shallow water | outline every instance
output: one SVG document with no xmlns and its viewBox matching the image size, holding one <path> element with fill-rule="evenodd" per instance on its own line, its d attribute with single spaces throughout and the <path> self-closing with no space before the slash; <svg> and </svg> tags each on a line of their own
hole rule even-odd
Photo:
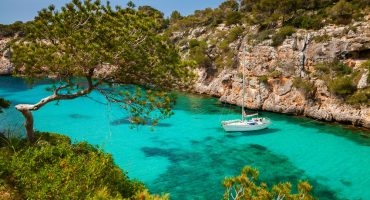
<svg viewBox="0 0 370 200">
<path fill-rule="evenodd" d="M 220 125 L 220 120 L 239 118 L 240 108 L 228 105 L 223 105 L 213 98 L 180 94 L 172 117 L 162 121 L 153 129 L 146 126 L 132 129 L 127 120 L 127 113 L 114 106 L 108 106 L 101 95 L 94 93 L 87 97 L 56 103 L 51 103 L 34 113 L 37 130 L 63 133 L 78 141 L 85 140 L 90 143 L 99 145 L 106 151 L 112 153 L 117 164 L 129 172 L 129 176 L 143 181 L 153 193 L 169 192 L 172 199 L 221 199 L 223 192 L 222 181 L 225 176 L 238 175 L 243 166 L 250 165 L 260 170 L 260 179 L 270 184 L 285 181 L 296 182 L 301 179 L 309 180 L 314 187 L 315 195 L 323 199 L 370 199 L 370 139 L 362 138 L 363 130 L 319 122 L 305 118 L 262 112 L 261 114 L 272 119 L 273 124 L 269 129 L 246 133 L 224 133 Z M 0 97 L 4 97 L 14 103 L 34 103 L 50 93 L 45 90 L 47 83 L 40 84 L 30 88 L 20 79 L 0 76 Z M 9 128 L 16 128 L 21 125 L 22 117 L 14 108 L 5 111 L 0 117 L 0 129 Z"/>
</svg>

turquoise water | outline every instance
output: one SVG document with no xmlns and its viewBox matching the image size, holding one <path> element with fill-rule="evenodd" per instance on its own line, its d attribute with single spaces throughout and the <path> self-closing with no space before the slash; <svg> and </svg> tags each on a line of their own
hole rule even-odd
<svg viewBox="0 0 370 200">
<path fill-rule="evenodd" d="M 245 164 L 257 167 L 260 171 L 261 179 L 269 184 L 285 181 L 296 183 L 299 179 L 307 179 L 314 186 L 315 194 L 322 199 L 370 199 L 370 140 L 360 135 L 369 133 L 364 130 L 347 128 L 343 126 L 318 122 L 310 119 L 271 113 L 261 113 L 274 121 L 270 129 L 246 133 L 224 133 L 220 126 L 220 121 L 239 117 L 239 108 L 221 104 L 214 98 L 180 94 L 172 117 L 161 121 L 155 129 L 145 126 L 131 129 L 127 119 L 127 113 L 117 107 L 106 105 L 103 97 L 95 93 L 87 97 L 47 105 L 35 113 L 35 128 L 39 130 L 62 133 L 77 141 L 85 140 L 90 143 L 99 145 L 106 151 L 113 154 L 116 163 L 129 172 L 129 176 L 143 181 L 153 193 L 169 192 L 173 199 L 221 199 L 223 192 L 222 181 L 225 176 L 237 175 Z M 34 103 L 50 93 L 45 90 L 47 83 L 42 83 L 30 88 L 20 79 L 0 76 L 0 97 L 4 97 L 14 103 Z M 19 128 L 23 118 L 13 107 L 0 116 L 0 128 Z"/>
</svg>

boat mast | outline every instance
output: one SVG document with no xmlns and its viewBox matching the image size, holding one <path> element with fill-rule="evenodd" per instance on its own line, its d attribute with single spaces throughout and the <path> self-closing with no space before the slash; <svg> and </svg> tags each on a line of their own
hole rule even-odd
<svg viewBox="0 0 370 200">
<path fill-rule="evenodd" d="M 244 110 L 245 94 L 245 71 L 244 67 L 245 69 L 246 60 L 244 60 L 244 62 L 242 66 L 242 72 L 243 76 L 242 85 L 242 122 L 244 122 Z M 246 58 L 247 57 L 243 58 L 246 59 Z"/>
</svg>

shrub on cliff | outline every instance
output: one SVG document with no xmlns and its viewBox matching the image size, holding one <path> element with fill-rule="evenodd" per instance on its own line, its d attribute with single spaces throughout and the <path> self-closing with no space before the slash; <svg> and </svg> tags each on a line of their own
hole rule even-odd
<svg viewBox="0 0 370 200">
<path fill-rule="evenodd" d="M 298 15 L 295 19 L 294 17 L 289 24 L 293 25 L 294 27 L 306 29 L 312 29 L 317 30 L 323 27 L 323 19 L 322 15 L 316 14 L 318 15 L 313 15 L 303 14 L 299 16 Z"/>
<path fill-rule="evenodd" d="M 143 184 L 129 179 L 126 174 L 117 166 L 114 163 L 111 155 L 105 153 L 95 147 L 84 142 L 71 144 L 69 137 L 47 133 L 36 134 L 37 140 L 36 145 L 29 146 L 24 139 L 15 152 L 9 150 L 4 140 L 0 140 L 0 145 L 6 146 L 0 149 L 0 181 L 17 189 L 20 196 L 25 199 L 116 199 L 128 198 L 139 199 L 140 193 L 148 195 Z"/>
<path fill-rule="evenodd" d="M 356 91 L 353 95 L 350 96 L 346 99 L 347 103 L 354 104 L 361 104 L 370 105 L 370 89 L 363 89 L 365 90 L 360 90 Z"/>
<path fill-rule="evenodd" d="M 240 12 L 236 11 L 232 11 L 232 12 L 227 13 L 225 21 L 225 24 L 228 26 L 241 23 L 242 16 Z"/>
<path fill-rule="evenodd" d="M 315 85 L 308 80 L 303 79 L 299 77 L 295 77 L 293 81 L 293 86 L 302 91 L 302 92 L 305 96 L 309 98 L 309 97 L 313 97 L 315 93 L 317 88 L 316 89 Z"/>
<path fill-rule="evenodd" d="M 195 61 L 200 67 L 207 67 L 211 65 L 211 59 L 208 57 L 207 52 L 208 46 L 206 42 L 204 41 L 199 41 L 195 39 L 189 41 L 189 49 L 190 49 L 189 53 L 189 57 L 190 59 Z"/>
<path fill-rule="evenodd" d="M 332 8 L 330 8 L 328 13 L 329 13 L 332 19 L 335 23 L 342 24 L 348 24 L 350 23 L 352 19 L 353 9 L 353 5 L 345 0 L 341 0 L 335 4 Z"/>
<path fill-rule="evenodd" d="M 16 33 L 20 33 L 22 36 L 25 32 L 25 26 L 29 23 L 24 23 L 20 21 L 17 21 L 12 24 L 7 25 L 1 24 L 0 25 L 0 38 L 3 37 L 13 37 Z"/>
<path fill-rule="evenodd" d="M 356 87 L 352 80 L 352 77 L 348 76 L 341 76 L 329 81 L 329 82 L 328 86 L 331 92 L 338 95 L 347 96 L 352 94 L 356 91 Z"/>
<path fill-rule="evenodd" d="M 287 36 L 291 36 L 291 35 L 296 32 L 295 31 L 294 27 L 290 26 L 284 26 L 286 27 L 282 27 L 277 33 L 273 35 L 272 39 L 273 43 L 272 41 L 272 46 L 276 46 L 274 47 L 281 45 L 286 38 Z"/>
<path fill-rule="evenodd" d="M 266 84 L 267 82 L 268 84 L 268 76 L 264 75 L 260 76 L 258 78 L 259 81 Z"/>
<path fill-rule="evenodd" d="M 275 70 L 270 73 L 270 77 L 275 78 L 277 78 L 281 77 L 282 73 L 282 72 L 278 70 Z"/>
</svg>

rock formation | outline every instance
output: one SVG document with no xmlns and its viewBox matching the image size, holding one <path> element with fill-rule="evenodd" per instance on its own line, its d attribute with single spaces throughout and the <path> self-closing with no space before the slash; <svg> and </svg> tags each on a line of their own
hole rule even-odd
<svg viewBox="0 0 370 200">
<path fill-rule="evenodd" d="M 242 96 L 241 92 L 242 82 L 240 75 L 242 67 L 246 67 L 247 74 L 245 104 L 247 108 L 305 116 L 326 121 L 336 121 L 370 128 L 370 107 L 366 105 L 350 105 L 345 103 L 338 97 L 330 93 L 324 81 L 313 76 L 315 64 L 325 61 L 331 61 L 337 58 L 356 70 L 365 61 L 370 59 L 370 21 L 355 22 L 352 26 L 357 28 L 355 33 L 350 26 L 339 26 L 333 25 L 327 26 L 317 31 L 299 30 L 284 41 L 282 45 L 275 47 L 271 46 L 271 38 L 254 45 L 248 40 L 248 35 L 244 35 L 243 39 L 235 41 L 230 47 L 238 47 L 236 59 L 239 63 L 236 68 L 226 67 L 217 74 L 210 77 L 205 68 L 197 69 L 198 79 L 194 87 L 195 92 L 212 95 L 227 103 L 238 105 L 242 105 Z M 307 78 L 317 89 L 313 97 L 307 98 L 303 91 L 292 86 L 294 77 Z M 368 88 L 368 70 L 364 70 L 358 83 L 357 88 Z M 260 81 L 259 77 L 269 75 L 274 69 L 282 72 L 281 77 L 275 78 L 269 77 L 267 81 Z M 198 36 L 191 35 L 182 35 L 182 37 L 206 39 L 211 38 L 214 33 L 202 32 Z M 185 56 L 187 47 L 182 46 L 183 53 Z M 314 40 L 316 38 L 326 38 L 322 41 Z M 211 48 L 210 52 L 217 52 L 217 50 Z"/>
<path fill-rule="evenodd" d="M 10 61 L 11 52 L 8 46 L 9 41 L 10 43 L 11 38 L 2 38 L 4 39 L 0 39 L 0 75 L 8 75 L 12 73 L 14 69 L 14 68 Z"/>
</svg>

